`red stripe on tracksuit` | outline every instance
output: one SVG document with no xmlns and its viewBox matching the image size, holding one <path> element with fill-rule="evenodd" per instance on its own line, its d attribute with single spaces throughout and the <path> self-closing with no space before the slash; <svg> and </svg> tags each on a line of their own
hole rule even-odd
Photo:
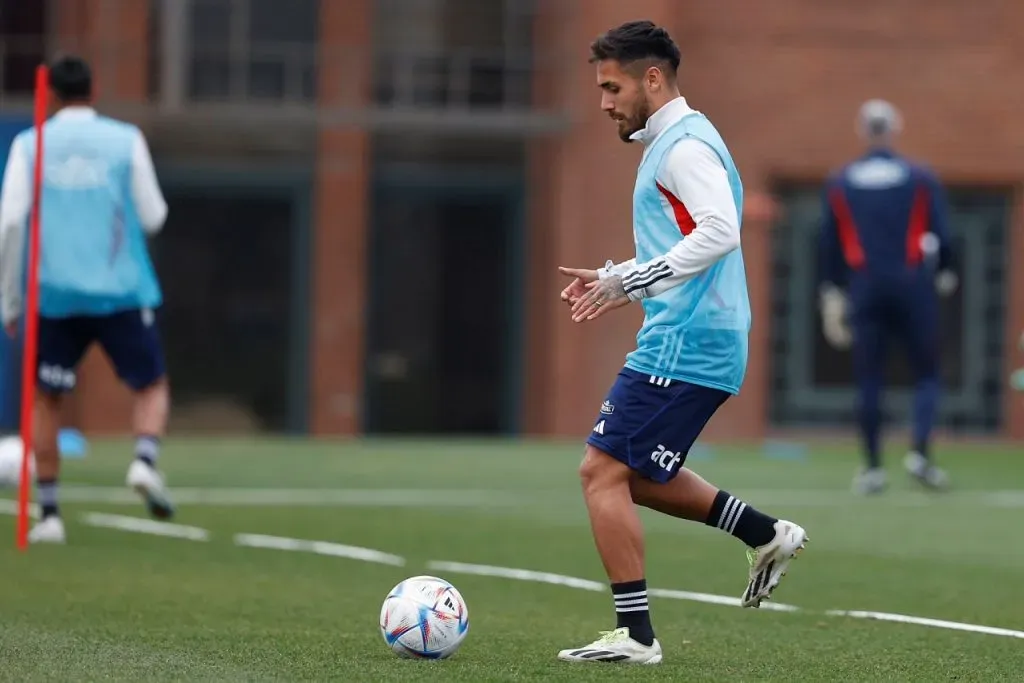
<svg viewBox="0 0 1024 683">
<path fill-rule="evenodd" d="M 841 188 L 834 188 L 829 195 L 829 201 L 836 218 L 839 238 L 845 261 L 850 268 L 858 270 L 864 266 L 866 261 L 858 230 L 844 192 Z"/>
<path fill-rule="evenodd" d="M 929 227 L 928 195 L 925 187 L 918 187 L 915 192 L 908 229 L 906 246 L 908 266 L 919 265 L 923 259 L 922 239 Z"/>
</svg>

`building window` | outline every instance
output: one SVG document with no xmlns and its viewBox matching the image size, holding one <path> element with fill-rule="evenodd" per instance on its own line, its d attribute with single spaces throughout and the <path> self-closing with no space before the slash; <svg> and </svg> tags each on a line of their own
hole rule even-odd
<svg viewBox="0 0 1024 683">
<path fill-rule="evenodd" d="M 316 72 L 320 0 L 153 0 L 157 11 L 153 13 L 161 43 L 160 96 L 167 102 L 250 103 L 254 101 L 281 102 L 308 102 L 316 99 Z"/>
<path fill-rule="evenodd" d="M 30 2 L 23 0 L 0 0 L 0 90 L 4 96 L 30 97 L 34 92 L 36 67 L 45 60 L 45 51 L 47 28 L 46 4 L 42 1 Z"/>
<path fill-rule="evenodd" d="M 530 108 L 535 64 L 532 45 L 536 9 L 532 0 L 493 0 L 489 2 L 474 0 L 377 0 L 374 27 L 374 97 L 379 104 L 395 107 L 423 107 L 485 109 Z"/>
<path fill-rule="evenodd" d="M 976 432 L 999 430 L 1004 379 L 1002 368 L 1007 246 L 1012 204 L 1008 193 L 986 188 L 954 188 L 949 191 L 952 233 L 961 269 L 961 288 L 941 305 L 943 399 L 939 419 L 947 428 Z M 785 208 L 773 236 L 771 402 L 770 412 L 773 423 L 780 426 L 853 425 L 855 418 L 856 392 L 850 352 L 834 350 L 823 338 L 817 302 L 817 241 L 821 217 L 820 188 L 801 185 L 784 187 L 778 194 Z M 905 348 L 895 340 L 889 344 L 884 407 L 889 418 L 903 424 L 909 419 L 912 401 L 913 383 Z"/>
</svg>

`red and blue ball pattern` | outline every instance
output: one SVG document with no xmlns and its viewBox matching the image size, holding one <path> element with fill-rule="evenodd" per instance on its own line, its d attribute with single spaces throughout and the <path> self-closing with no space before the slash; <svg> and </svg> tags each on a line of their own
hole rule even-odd
<svg viewBox="0 0 1024 683">
<path fill-rule="evenodd" d="M 440 578 L 428 576 L 419 576 L 409 578 L 395 586 L 384 601 L 380 617 L 380 629 L 386 643 L 399 657 L 422 659 L 444 659 L 454 654 L 466 636 L 469 627 L 468 612 L 465 602 L 458 590 L 450 583 Z"/>
</svg>

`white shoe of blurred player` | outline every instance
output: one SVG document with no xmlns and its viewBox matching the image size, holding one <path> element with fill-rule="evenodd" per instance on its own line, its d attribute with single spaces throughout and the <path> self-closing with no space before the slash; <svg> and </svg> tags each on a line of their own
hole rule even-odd
<svg viewBox="0 0 1024 683">
<path fill-rule="evenodd" d="M 168 519 L 174 516 L 174 508 L 169 498 L 163 476 L 155 468 L 140 460 L 134 460 L 129 468 L 126 479 L 126 484 L 141 496 L 151 515 L 158 519 Z"/>
<path fill-rule="evenodd" d="M 662 649 L 657 639 L 648 647 L 632 639 L 628 628 L 624 627 L 602 633 L 599 639 L 583 647 L 563 650 L 558 653 L 558 657 L 561 661 L 637 664 L 659 664 L 662 660 Z"/>
<path fill-rule="evenodd" d="M 883 492 L 887 487 L 887 476 L 885 470 L 878 468 L 869 468 L 859 472 L 854 478 L 852 488 L 854 493 L 861 495 L 874 495 Z"/>
<path fill-rule="evenodd" d="M 52 515 L 40 521 L 30 530 L 28 538 L 30 543 L 35 544 L 47 543 L 50 544 L 64 544 L 66 540 L 65 528 L 62 519 L 58 516 Z"/>
<path fill-rule="evenodd" d="M 742 607 L 758 608 L 762 600 L 770 599 L 772 593 L 788 570 L 789 564 L 803 549 L 809 539 L 804 529 L 795 523 L 779 519 L 774 525 L 776 533 L 772 541 L 758 548 L 748 550 L 748 560 L 750 564 L 748 585 L 741 598 Z"/>
<path fill-rule="evenodd" d="M 908 473 L 923 485 L 932 490 L 943 491 L 949 489 L 949 479 L 947 473 L 929 462 L 921 453 L 911 451 L 905 456 L 904 465 Z"/>
</svg>

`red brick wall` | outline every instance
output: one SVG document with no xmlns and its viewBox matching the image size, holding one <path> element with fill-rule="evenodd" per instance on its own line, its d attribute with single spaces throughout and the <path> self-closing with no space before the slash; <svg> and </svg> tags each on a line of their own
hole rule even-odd
<svg viewBox="0 0 1024 683">
<path fill-rule="evenodd" d="M 368 221 L 368 132 L 353 127 L 327 126 L 320 131 L 315 196 L 312 312 L 310 393 L 311 429 L 314 434 L 354 433 L 359 427 L 363 383 L 364 285 L 367 273 L 366 236 Z M 368 100 L 370 83 L 369 42 L 373 4 L 368 0 L 322 3 L 319 90 L 323 107 L 358 107 Z"/>
<path fill-rule="evenodd" d="M 744 223 L 744 249 L 754 317 L 749 370 L 742 393 L 714 419 L 708 433 L 747 437 L 760 436 L 766 425 L 769 299 L 769 230 L 762 215 L 763 193 L 773 180 L 789 177 L 816 179 L 860 151 L 852 129 L 856 109 L 865 98 L 886 97 L 902 108 L 906 121 L 903 150 L 930 162 L 948 182 L 1019 184 L 1024 180 L 1024 130 L 1018 113 L 1024 109 L 1024 90 L 1013 86 L 1024 71 L 1024 53 L 1017 46 L 1017 27 L 1024 25 L 1024 4 L 1002 3 L 988 5 L 918 2 L 821 3 L 814 0 L 736 1 L 724 12 L 715 4 L 645 0 L 631 4 L 599 0 L 580 4 L 588 14 L 553 26 L 542 18 L 535 34 L 544 47 L 578 46 L 573 61 L 556 77 L 544 75 L 537 90 L 549 98 L 554 89 L 593 83 L 593 67 L 586 63 L 588 42 L 600 32 L 622 21 L 646 16 L 669 27 L 684 53 L 680 87 L 692 105 L 708 114 L 724 135 L 743 175 L 749 201 Z M 538 143 L 533 149 L 531 235 L 534 288 L 530 292 L 530 332 L 527 423 L 532 432 L 577 435 L 585 433 L 640 320 L 634 310 L 589 328 L 571 325 L 557 297 L 560 281 L 551 273 L 558 264 L 591 266 L 630 255 L 630 190 L 639 151 L 620 144 L 598 108 L 597 91 L 584 88 L 573 109 L 575 126 L 558 141 Z M 1018 360 L 1011 344 L 1024 323 L 1024 273 L 1014 268 L 1009 286 L 1008 352 Z M 1024 402 L 1009 394 L 1006 401 L 1006 434 L 1024 438 Z M 1012 234 L 1013 252 L 1020 253 L 1024 236 L 1019 212 Z"/>
<path fill-rule="evenodd" d="M 748 198 L 744 226 L 744 248 L 754 319 L 748 375 L 743 391 L 712 422 L 709 433 L 752 438 L 764 433 L 767 412 L 770 203 L 764 194 L 774 180 L 785 178 L 817 179 L 859 151 L 852 124 L 857 105 L 869 97 L 887 97 L 902 108 L 907 123 L 902 149 L 933 164 L 949 183 L 1024 183 L 1024 89 L 1016 87 L 1024 67 L 1024 53 L 1017 46 L 1017 27 L 1024 25 L 1024 3 L 962 4 L 924 0 L 901 2 L 822 3 L 816 0 L 735 0 L 725 13 L 714 3 L 679 3 L 675 0 L 580 0 L 542 3 L 535 34 L 540 51 L 562 58 L 536 79 L 538 101 L 569 106 L 574 124 L 563 136 L 530 144 L 530 267 L 527 297 L 526 427 L 532 434 L 583 435 L 640 323 L 639 310 L 623 310 L 596 325 L 574 326 L 557 296 L 563 282 L 554 269 L 560 264 L 592 266 L 631 255 L 630 198 L 639 149 L 620 143 L 599 109 L 593 66 L 586 63 L 588 43 L 600 32 L 629 18 L 648 17 L 670 27 L 684 54 L 680 86 L 692 105 L 708 114 L 724 134 L 742 172 Z M 369 162 L 367 131 L 331 125 L 320 133 L 315 194 L 310 390 L 312 430 L 318 434 L 352 433 L 358 430 L 362 389 Z M 63 0 L 57 32 L 61 42 L 98 59 L 101 92 L 131 98 L 145 93 L 145 2 L 114 3 L 121 46 L 111 71 L 110 64 L 101 0 Z M 323 3 L 320 87 L 324 103 L 360 104 L 368 98 L 370 0 Z M 84 368 L 77 410 L 79 422 L 93 432 L 127 428 L 127 398 L 98 354 Z M 1012 269 L 1008 292 L 1007 367 L 1020 363 L 1015 347 L 1017 331 L 1024 327 L 1024 270 Z M 1024 403 L 1007 392 L 1006 434 L 1024 439 Z M 1024 249 L 1023 204 L 1014 223 L 1010 249 L 1016 254 Z"/>
</svg>

